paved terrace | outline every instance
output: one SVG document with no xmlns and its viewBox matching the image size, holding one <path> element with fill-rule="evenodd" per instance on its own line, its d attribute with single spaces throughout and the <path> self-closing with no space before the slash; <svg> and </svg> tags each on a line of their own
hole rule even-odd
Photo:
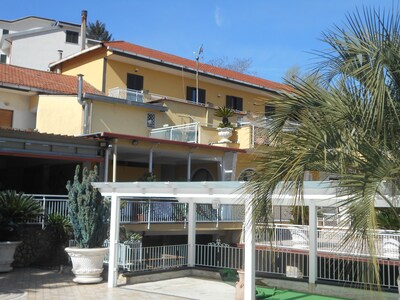
<svg viewBox="0 0 400 300">
<path fill-rule="evenodd" d="M 73 275 L 61 273 L 55 271 L 30 268 L 16 268 L 12 272 L 6 273 L 0 273 L 0 300 L 20 299 L 37 300 L 51 300 L 98 299 L 100 300 L 105 299 L 109 300 L 114 299 L 122 300 L 127 299 L 144 299 L 148 300 L 157 299 L 173 300 L 196 299 L 212 300 L 213 299 L 235 299 L 235 287 L 221 281 L 192 277 L 186 277 L 153 282 L 128 285 L 121 285 L 116 288 L 108 288 L 106 280 L 99 284 L 85 285 L 76 284 L 72 281 Z"/>
</svg>

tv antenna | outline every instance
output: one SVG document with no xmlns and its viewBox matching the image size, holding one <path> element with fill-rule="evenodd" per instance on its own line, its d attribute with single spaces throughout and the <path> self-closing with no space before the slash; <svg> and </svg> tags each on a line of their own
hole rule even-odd
<svg viewBox="0 0 400 300">
<path fill-rule="evenodd" d="M 199 100 L 199 66 L 199 62 L 200 56 L 203 52 L 203 43 L 198 50 L 197 53 L 195 51 L 196 57 L 195 55 L 196 63 L 196 104 L 198 104 Z"/>
</svg>

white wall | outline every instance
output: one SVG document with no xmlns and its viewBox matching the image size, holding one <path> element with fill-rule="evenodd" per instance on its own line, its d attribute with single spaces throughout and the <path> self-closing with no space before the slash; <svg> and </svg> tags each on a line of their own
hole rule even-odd
<svg viewBox="0 0 400 300">
<path fill-rule="evenodd" d="M 63 57 L 79 52 L 81 47 L 80 44 L 67 43 L 65 42 L 66 36 L 66 31 L 59 31 L 57 32 L 53 32 L 41 35 L 32 36 L 21 39 L 15 39 L 13 42 L 10 60 L 10 64 L 30 68 L 41 70 L 47 70 L 49 63 L 59 60 L 59 54 L 58 50 L 63 50 Z"/>
<path fill-rule="evenodd" d="M 36 125 L 36 113 L 30 110 L 30 96 L 20 94 L 12 93 L 2 90 L 0 90 L 0 109 L 13 110 L 13 128 L 23 130 L 34 129 Z"/>
</svg>

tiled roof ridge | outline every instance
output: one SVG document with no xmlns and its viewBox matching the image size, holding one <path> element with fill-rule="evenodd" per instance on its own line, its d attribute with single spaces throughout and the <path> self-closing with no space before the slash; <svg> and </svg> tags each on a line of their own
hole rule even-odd
<svg viewBox="0 0 400 300">
<path fill-rule="evenodd" d="M 202 72 L 228 79 L 230 79 L 274 90 L 282 90 L 291 91 L 290 87 L 284 84 L 276 82 L 249 74 L 246 74 L 200 62 L 199 63 L 199 70 Z M 105 46 L 118 49 L 123 50 L 151 58 L 156 59 L 170 63 L 174 63 L 191 68 L 196 68 L 196 61 L 150 48 L 123 41 L 112 41 L 108 42 L 103 42 Z"/>
</svg>

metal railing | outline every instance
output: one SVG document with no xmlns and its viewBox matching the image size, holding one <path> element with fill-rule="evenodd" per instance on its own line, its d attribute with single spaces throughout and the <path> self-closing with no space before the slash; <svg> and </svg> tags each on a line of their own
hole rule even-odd
<svg viewBox="0 0 400 300">
<path fill-rule="evenodd" d="M 226 244 L 221 243 L 217 239 L 217 242 L 212 242 L 207 245 L 197 244 L 195 245 L 196 249 L 195 264 L 198 266 L 210 267 L 215 268 L 221 268 L 240 269 L 244 267 L 243 255 L 244 249 L 236 247 L 232 247 Z"/>
<path fill-rule="evenodd" d="M 309 230 L 308 226 L 295 225 L 289 224 L 277 224 L 272 227 L 256 226 L 256 243 L 260 245 L 271 245 L 275 247 L 279 247 L 299 249 L 309 249 Z M 362 237 L 358 237 L 353 234 L 352 242 L 343 242 L 348 233 L 346 229 L 331 227 L 322 227 L 317 229 L 317 251 L 322 252 L 331 253 L 354 256 L 360 256 L 367 257 L 371 256 L 370 249 L 362 242 Z M 382 258 L 398 259 L 400 251 L 400 232 L 385 230 L 378 230 L 380 231 L 370 232 L 371 236 L 375 242 L 374 247 L 375 255 Z"/>
<path fill-rule="evenodd" d="M 144 95 L 143 91 L 134 90 L 130 89 L 126 89 L 117 87 L 115 88 L 109 89 L 108 96 L 116 98 L 124 99 L 128 101 L 139 102 L 144 102 Z"/>
<path fill-rule="evenodd" d="M 193 143 L 198 143 L 198 133 L 199 123 L 195 122 L 196 123 L 191 123 L 187 124 L 172 126 L 167 126 L 160 128 L 152 129 L 150 133 L 150 138 L 155 138 L 167 140 L 184 142 Z"/>
<path fill-rule="evenodd" d="M 187 266 L 188 262 L 188 257 L 187 253 L 188 249 L 188 244 L 146 247 L 142 247 L 142 243 L 134 244 L 126 244 L 118 243 L 118 266 L 126 271 L 135 272 L 154 270 L 160 270 L 176 268 Z M 103 263 L 108 263 L 108 257 L 107 255 Z"/>
<path fill-rule="evenodd" d="M 39 201 L 43 209 L 43 215 L 35 219 L 28 222 L 30 224 L 41 224 L 43 229 L 44 227 L 48 216 L 52 214 L 57 214 L 66 217 L 68 216 L 67 199 L 68 197 L 65 195 L 46 195 L 36 194 L 31 196 L 33 196 L 35 200 Z"/>
<path fill-rule="evenodd" d="M 121 200 L 121 207 L 120 222 L 124 224 L 131 223 L 187 223 L 188 203 L 164 201 L 143 201 Z M 244 205 L 219 205 L 218 209 L 213 209 L 212 204 L 196 204 L 196 222 L 242 222 L 244 219 Z M 44 214 L 29 222 L 29 224 L 40 224 L 44 227 L 48 216 L 51 214 L 58 214 L 68 218 L 67 195 L 33 195 L 35 200 L 39 201 L 42 205 Z"/>
</svg>

